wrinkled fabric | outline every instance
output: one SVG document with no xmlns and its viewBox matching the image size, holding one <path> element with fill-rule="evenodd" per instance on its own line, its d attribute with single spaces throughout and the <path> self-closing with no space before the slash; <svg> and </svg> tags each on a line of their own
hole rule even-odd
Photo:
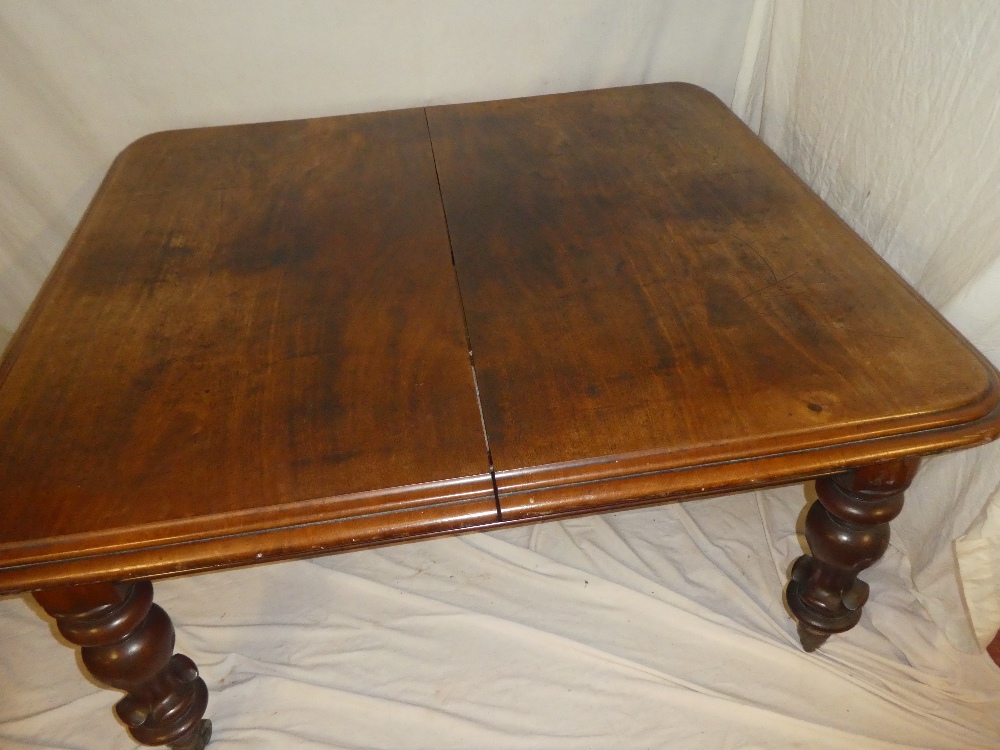
<svg viewBox="0 0 1000 750">
<path fill-rule="evenodd" d="M 766 51 L 742 77 L 757 82 L 759 114 L 748 96 L 738 111 L 753 126 L 759 119 L 761 136 L 790 166 L 935 307 L 995 363 L 1000 363 L 1000 28 L 1000 6 L 991 1 L 912 0 L 898 2 L 767 0 L 774 20 Z M 893 545 L 907 556 L 916 596 L 955 647 L 971 652 L 986 646 L 1000 628 L 997 579 L 985 572 L 1000 570 L 1000 511 L 990 505 L 1000 502 L 1000 444 L 928 460 L 908 494 L 905 512 L 893 523 Z M 968 534 L 955 548 L 952 542 Z"/>
<path fill-rule="evenodd" d="M 177 623 L 177 648 L 196 660 L 209 687 L 214 748 L 355 748 L 397 750 L 432 748 L 607 750 L 622 748 L 894 748 L 993 748 L 1000 739 L 1000 671 L 983 658 L 952 650 L 909 589 L 905 559 L 894 549 L 868 576 L 873 592 L 860 625 L 813 654 L 803 653 L 780 598 L 788 567 L 802 549 L 794 527 L 808 496 L 798 487 L 767 494 L 747 494 L 281 564 L 163 581 L 156 585 L 157 598 Z M 132 748 L 109 711 L 116 696 L 82 679 L 69 648 L 53 643 L 51 633 L 24 599 L 0 600 L 0 695 L 0 748 Z"/>
</svg>

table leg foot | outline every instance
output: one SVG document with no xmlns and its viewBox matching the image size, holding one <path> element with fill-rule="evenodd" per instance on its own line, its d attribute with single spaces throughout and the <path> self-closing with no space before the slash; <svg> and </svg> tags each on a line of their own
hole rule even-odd
<svg viewBox="0 0 1000 750">
<path fill-rule="evenodd" d="M 202 719 L 190 738 L 182 741 L 177 741 L 170 745 L 171 750 L 204 750 L 210 741 L 212 734 L 212 725 L 210 720 Z"/>
<path fill-rule="evenodd" d="M 902 509 L 905 490 L 913 479 L 919 464 L 919 458 L 908 458 L 863 467 L 817 480 L 816 487 L 819 498 L 810 508 L 805 522 L 805 534 L 811 553 L 796 559 L 785 595 L 788 606 L 798 622 L 798 632 L 804 651 L 814 651 L 832 635 L 849 630 L 860 620 L 861 609 L 868 597 L 868 586 L 856 576 L 884 555 L 889 541 L 889 523 Z"/>
<path fill-rule="evenodd" d="M 34 592 L 35 598 L 46 612 L 55 618 L 60 632 L 70 642 L 80 646 L 83 662 L 90 674 L 101 683 L 127 692 L 115 706 L 116 714 L 126 725 L 135 740 L 144 745 L 166 745 L 177 750 L 203 750 L 211 735 L 211 724 L 203 719 L 209 693 L 192 660 L 181 654 L 174 654 L 174 629 L 168 616 L 153 600 L 152 584 L 148 581 L 91 584 Z"/>
</svg>

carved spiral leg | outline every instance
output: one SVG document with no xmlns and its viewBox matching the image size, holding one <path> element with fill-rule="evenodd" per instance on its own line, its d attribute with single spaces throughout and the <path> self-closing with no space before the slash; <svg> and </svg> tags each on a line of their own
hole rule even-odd
<svg viewBox="0 0 1000 750">
<path fill-rule="evenodd" d="M 115 706 L 117 715 L 128 727 L 135 740 L 145 745 L 166 745 L 177 750 L 203 750 L 211 735 L 211 723 L 202 719 L 209 697 L 205 683 L 199 678 L 196 666 L 186 655 L 174 654 L 174 630 L 167 613 L 153 602 L 153 590 L 150 581 L 124 583 L 102 583 L 35 592 L 34 596 L 45 611 L 56 619 L 59 630 L 67 640 L 82 647 L 81 656 L 88 670 L 99 682 L 128 692 Z"/>
<path fill-rule="evenodd" d="M 819 498 L 810 508 L 805 523 L 805 533 L 811 552 L 796 559 L 786 591 L 786 602 L 798 621 L 798 631 L 803 648 L 808 652 L 817 649 L 831 635 L 849 630 L 860 621 L 861 609 L 868 597 L 868 585 L 856 577 L 859 573 L 873 564 L 884 554 L 890 538 L 889 523 L 902 509 L 905 491 L 919 466 L 919 458 L 909 458 L 865 467 L 817 480 L 816 487 Z"/>
</svg>

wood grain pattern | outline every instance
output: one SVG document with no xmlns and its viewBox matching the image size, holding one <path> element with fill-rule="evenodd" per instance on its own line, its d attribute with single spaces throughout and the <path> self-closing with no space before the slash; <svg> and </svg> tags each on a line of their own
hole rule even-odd
<svg viewBox="0 0 1000 750">
<path fill-rule="evenodd" d="M 999 393 L 996 372 L 938 316 L 711 94 L 686 84 L 664 84 L 429 109 L 428 114 L 504 520 L 597 510 L 656 497 L 682 496 L 785 481 L 914 452 L 931 452 L 995 437 Z"/>
<path fill-rule="evenodd" d="M 448 107 L 164 133 L 143 138 L 120 155 L 0 365 L 0 593 L 105 581 L 147 578 L 374 546 L 428 536 L 779 484 L 989 441 L 1000 433 L 1000 395 L 996 372 L 710 94 L 684 83 L 655 85 Z M 478 378 L 478 399 L 468 350 L 470 339 Z M 495 494 L 486 439 L 497 471 Z"/>
<path fill-rule="evenodd" d="M 495 520 L 496 512 L 464 328 L 424 114 L 413 111 L 173 132 L 147 136 L 128 148 L 117 160 L 8 353 L 0 375 L 0 567 L 0 592 L 46 585 L 171 572 L 293 554 L 312 554 L 360 535 L 378 540 Z M 297 529 L 264 542 L 248 532 Z M 221 540 L 214 551 L 188 544 L 205 538 Z"/>
</svg>

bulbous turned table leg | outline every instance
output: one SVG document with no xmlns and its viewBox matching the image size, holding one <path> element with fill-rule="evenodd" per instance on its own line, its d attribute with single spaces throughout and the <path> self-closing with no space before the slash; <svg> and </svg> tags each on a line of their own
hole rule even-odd
<svg viewBox="0 0 1000 750">
<path fill-rule="evenodd" d="M 868 585 L 857 578 L 858 574 L 875 563 L 885 552 L 890 538 L 889 523 L 902 509 L 905 489 L 909 486 L 918 468 L 920 458 L 909 458 L 863 467 L 817 480 L 816 488 L 819 499 L 810 507 L 805 524 L 805 534 L 812 554 L 797 558 L 785 595 L 789 608 L 798 621 L 798 631 L 803 648 L 808 652 L 813 651 L 825 642 L 831 635 L 849 630 L 860 621 L 861 609 L 868 597 Z"/>
<path fill-rule="evenodd" d="M 211 723 L 203 719 L 208 699 L 207 688 L 194 663 L 183 654 L 174 654 L 174 629 L 168 616 L 153 600 L 153 590 L 150 581 L 90 584 L 35 592 L 34 597 L 46 612 L 55 618 L 60 632 L 71 643 L 81 646 L 82 660 L 89 671 L 99 682 L 128 692 L 115 706 L 117 715 L 128 727 L 134 740 L 147 745 L 167 745 L 175 750 L 203 750 L 211 735 Z"/>
</svg>

